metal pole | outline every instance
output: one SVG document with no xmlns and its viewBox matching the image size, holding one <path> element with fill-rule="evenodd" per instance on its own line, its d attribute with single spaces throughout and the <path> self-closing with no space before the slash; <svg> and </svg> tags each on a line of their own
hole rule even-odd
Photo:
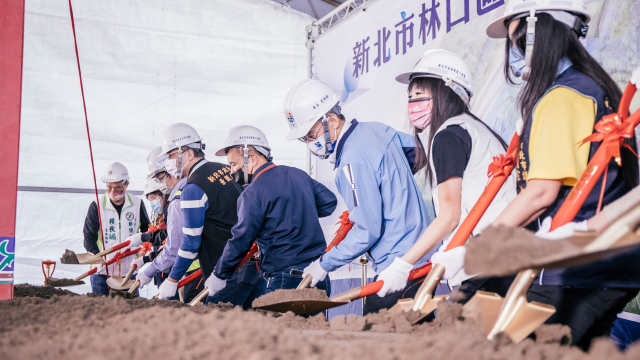
<svg viewBox="0 0 640 360">
<path fill-rule="evenodd" d="M 368 258 L 366 255 L 362 255 L 359 260 L 360 263 L 362 268 L 362 271 L 361 286 L 363 286 L 367 285 L 368 278 L 367 275 L 367 270 Z M 363 315 L 364 317 L 364 313 L 366 301 L 366 297 L 362 297 L 362 309 Z"/>
</svg>

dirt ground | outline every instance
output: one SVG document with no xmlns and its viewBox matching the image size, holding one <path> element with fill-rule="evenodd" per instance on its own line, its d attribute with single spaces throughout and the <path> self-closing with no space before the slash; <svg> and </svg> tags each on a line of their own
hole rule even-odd
<svg viewBox="0 0 640 360">
<path fill-rule="evenodd" d="M 87 359 L 98 358 L 123 360 L 131 358 L 230 359 L 369 359 L 423 359 L 427 358 L 450 359 L 640 359 L 640 344 L 623 354 L 607 339 L 597 340 L 588 354 L 566 345 L 568 329 L 556 326 L 544 326 L 535 333 L 536 340 L 528 339 L 516 345 L 503 338 L 491 342 L 486 340 L 471 320 L 462 317 L 461 306 L 454 304 L 445 304 L 438 309 L 439 315 L 435 321 L 412 327 L 403 317 L 393 316 L 385 312 L 363 318 L 354 316 L 337 318 L 328 323 L 321 315 L 304 319 L 289 313 L 284 315 L 244 310 L 227 306 L 197 306 L 192 308 L 170 301 L 79 296 L 60 289 L 17 285 L 15 300 L 0 302 L 0 359 Z"/>
</svg>

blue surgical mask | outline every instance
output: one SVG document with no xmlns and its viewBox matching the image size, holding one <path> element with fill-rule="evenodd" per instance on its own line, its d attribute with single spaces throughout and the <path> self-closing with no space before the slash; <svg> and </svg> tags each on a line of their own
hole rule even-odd
<svg viewBox="0 0 640 360">
<path fill-rule="evenodd" d="M 153 213 L 157 214 L 161 214 L 163 210 L 162 207 L 162 203 L 160 199 L 158 199 L 150 201 L 150 206 Z"/>
<path fill-rule="evenodd" d="M 511 45 L 509 52 L 509 56 L 508 60 L 510 69 L 513 75 L 521 79 L 526 65 L 525 57 L 524 55 L 518 46 Z"/>
</svg>

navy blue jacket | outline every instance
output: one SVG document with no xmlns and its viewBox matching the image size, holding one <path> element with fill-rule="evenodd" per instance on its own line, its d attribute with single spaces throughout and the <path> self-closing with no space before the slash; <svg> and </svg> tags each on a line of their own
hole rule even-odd
<svg viewBox="0 0 640 360">
<path fill-rule="evenodd" d="M 222 255 L 215 268 L 215 275 L 223 279 L 228 279 L 237 265 L 245 255 L 255 240 L 260 250 L 260 268 L 267 274 L 283 270 L 293 265 L 314 260 L 323 254 L 326 244 L 318 219 L 329 215 L 336 209 L 337 199 L 332 192 L 300 169 L 280 165 L 266 170 L 243 191 L 237 201 L 238 221 L 232 229 L 232 238 L 227 242 Z M 271 164 L 270 162 L 257 169 L 256 174 Z"/>
</svg>

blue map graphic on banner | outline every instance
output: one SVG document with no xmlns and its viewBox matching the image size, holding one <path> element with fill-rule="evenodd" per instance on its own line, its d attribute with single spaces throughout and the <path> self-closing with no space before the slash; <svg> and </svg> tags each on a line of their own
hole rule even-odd
<svg viewBox="0 0 640 360">
<path fill-rule="evenodd" d="M 0 237 L 0 272 L 14 272 L 15 243 L 15 237 Z"/>
</svg>

